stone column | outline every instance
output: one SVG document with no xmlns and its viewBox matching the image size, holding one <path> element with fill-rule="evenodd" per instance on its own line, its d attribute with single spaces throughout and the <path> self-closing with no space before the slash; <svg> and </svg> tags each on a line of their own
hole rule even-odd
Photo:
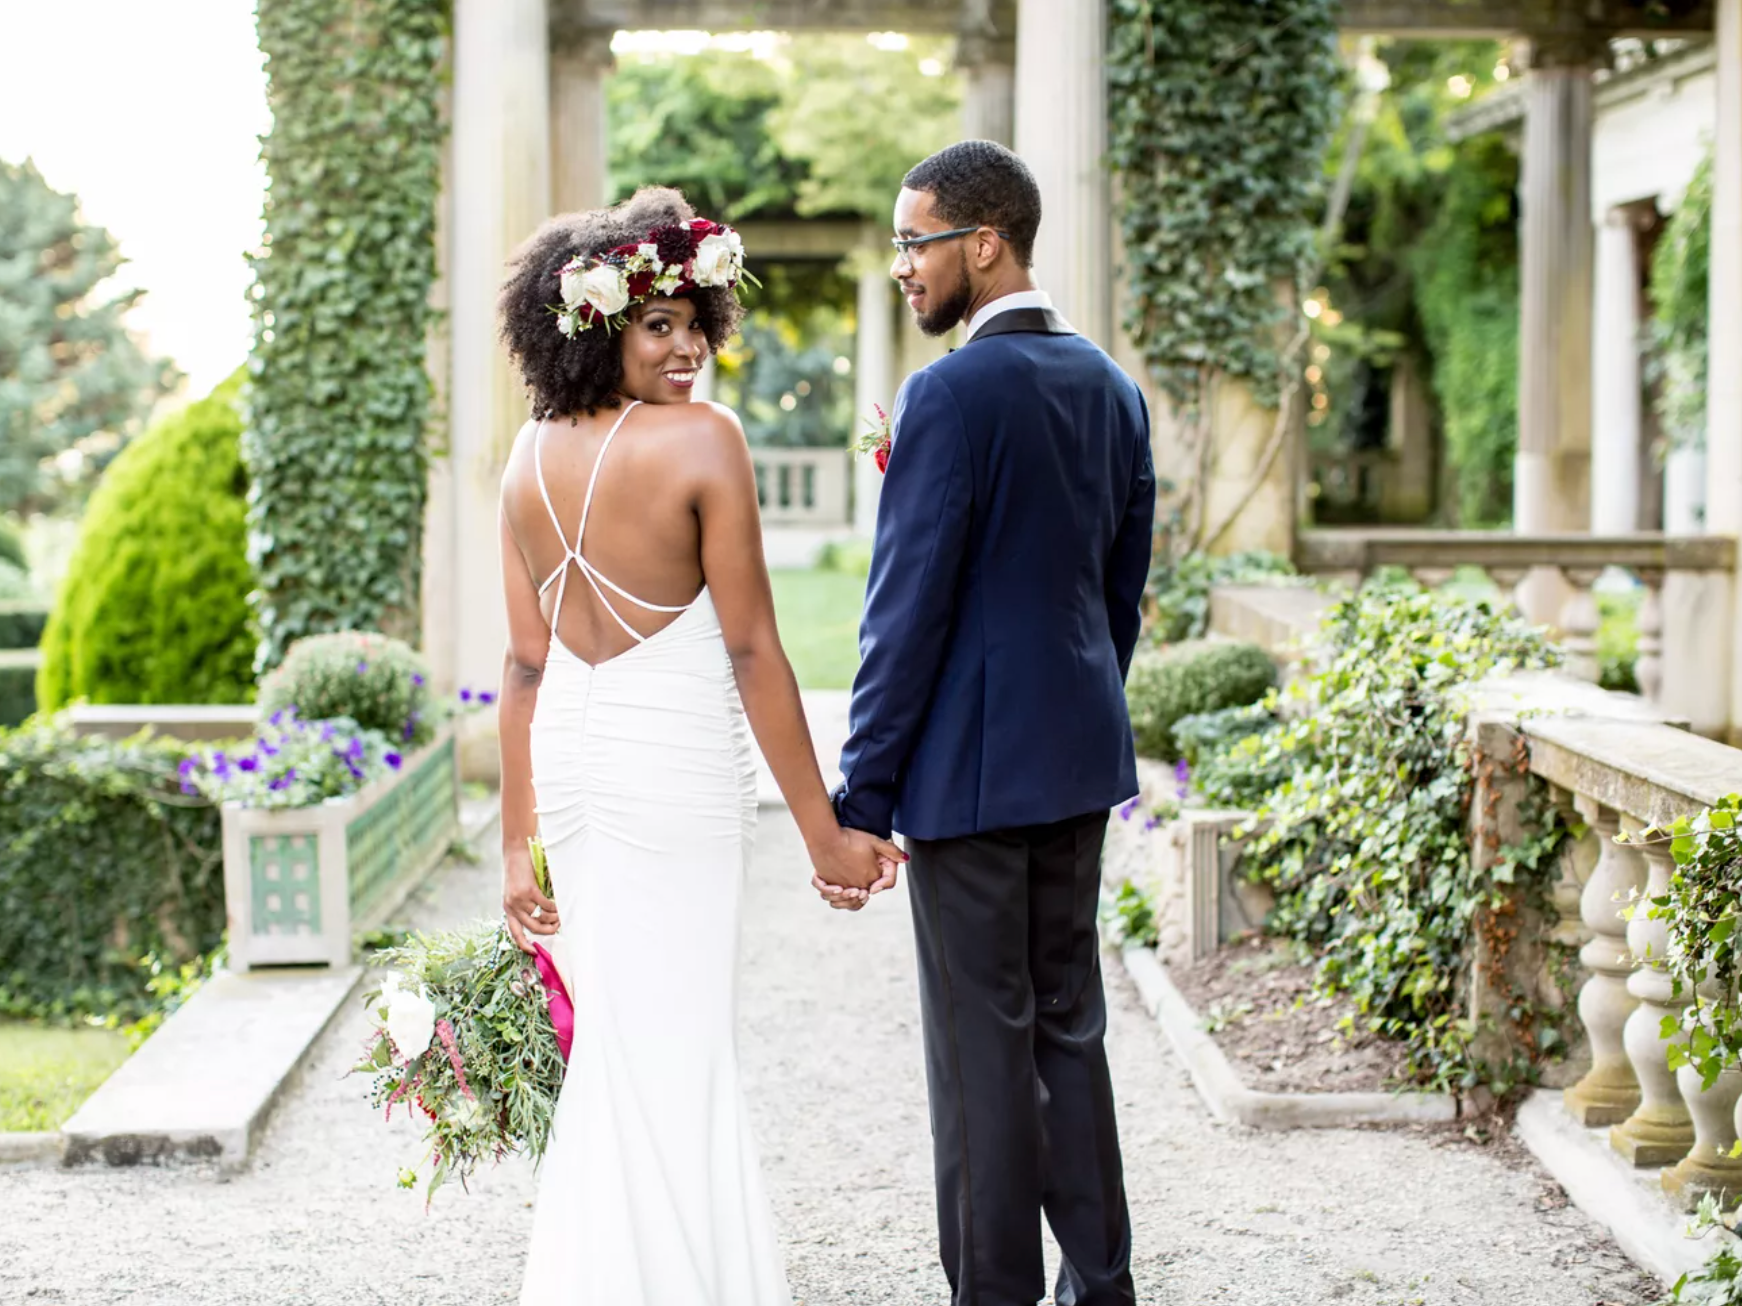
<svg viewBox="0 0 1742 1306">
<path fill-rule="evenodd" d="M 1514 529 L 1521 533 L 1584 531 L 1590 526 L 1590 471 L 1592 252 L 1591 192 L 1592 74 L 1602 46 L 1576 40 L 1534 42 L 1525 86 L 1526 118 L 1522 165 L 1521 312 L 1518 449 L 1515 466 Z M 1539 569 L 1526 578 L 1519 590 L 1519 604 L 1531 620 L 1551 625 L 1566 599 L 1560 580 L 1550 569 Z"/>
<path fill-rule="evenodd" d="M 963 29 L 958 40 L 956 63 L 963 77 L 962 139 L 987 139 L 1013 148 L 1015 141 L 1015 42 L 1008 33 L 999 34 L 991 16 L 991 0 L 969 0 L 965 6 Z"/>
<path fill-rule="evenodd" d="M 556 212 L 574 212 L 603 206 L 609 199 L 606 80 L 614 65 L 611 49 L 612 30 L 558 22 L 552 26 L 550 60 L 550 132 L 552 207 Z"/>
<path fill-rule="evenodd" d="M 1628 534 L 1640 529 L 1640 449 L 1642 418 L 1642 391 L 1640 370 L 1639 263 L 1637 252 L 1637 226 L 1633 209 L 1623 206 L 1610 209 L 1597 229 L 1592 363 L 1593 389 L 1591 532 L 1602 535 Z"/>
<path fill-rule="evenodd" d="M 856 321 L 852 441 L 857 441 L 876 405 L 892 413 L 895 396 L 894 284 L 888 272 L 882 251 L 871 245 L 859 259 Z M 883 477 L 870 457 L 855 457 L 854 468 L 852 525 L 855 534 L 869 539 L 873 533 Z"/>
<path fill-rule="evenodd" d="M 546 0 L 458 0 L 454 21 L 454 90 L 449 265 L 451 369 L 447 466 L 451 536 L 438 545 L 447 555 L 451 579 L 446 655 L 433 661 L 451 669 L 452 685 L 495 688 L 501 676 L 506 638 L 497 519 L 499 478 L 511 440 L 527 413 L 523 390 L 496 338 L 495 299 L 508 255 L 549 213 L 549 128 Z M 461 762 L 468 775 L 487 777 L 495 773 L 494 723 L 482 714 L 471 718 Z"/>
<path fill-rule="evenodd" d="M 1709 284 L 1707 435 L 1708 493 L 1705 529 L 1716 534 L 1742 535 L 1742 371 L 1736 364 L 1742 357 L 1742 0 L 1719 0 L 1715 17 L 1716 106 Z M 1725 707 L 1732 738 L 1738 737 L 1742 714 L 1742 634 L 1736 630 L 1736 618 L 1742 615 L 1742 590 L 1733 590 L 1726 629 L 1730 640 L 1721 654 L 1730 666 Z"/>
<path fill-rule="evenodd" d="M 1104 0 L 1018 0 L 1015 126 L 1016 149 L 1033 171 L 1042 195 L 1044 215 L 1035 250 L 1035 277 L 1075 328 L 1104 348 L 1111 348 L 1113 331 L 1111 254 L 1112 228 L 1108 175 L 1103 162 L 1108 139 L 1104 67 L 1105 29 Z"/>
</svg>

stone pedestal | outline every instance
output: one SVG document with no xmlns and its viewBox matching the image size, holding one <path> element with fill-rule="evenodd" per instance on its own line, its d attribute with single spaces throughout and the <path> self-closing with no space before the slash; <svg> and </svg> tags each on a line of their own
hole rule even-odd
<svg viewBox="0 0 1742 1306">
<path fill-rule="evenodd" d="M 1112 342 L 1112 220 L 1106 167 L 1107 121 L 1104 58 L 1106 37 L 1104 0 L 1019 0 L 1017 37 L 1015 126 L 1016 150 L 1032 169 L 1042 194 L 1044 215 L 1035 251 L 1035 276 L 1074 328 L 1106 349 Z"/>
<path fill-rule="evenodd" d="M 1611 1146 L 1635 1167 L 1670 1165 L 1688 1154 L 1694 1142 L 1693 1122 L 1667 1061 L 1670 1042 L 1686 1037 L 1679 1032 L 1667 1041 L 1662 1034 L 1667 1019 L 1677 1026 L 1687 999 L 1675 995 L 1673 981 L 1661 966 L 1669 948 L 1668 922 L 1651 918 L 1641 900 L 1627 925 L 1627 942 L 1637 967 L 1627 981 L 1627 989 L 1639 1002 L 1624 1027 L 1623 1043 L 1640 1088 L 1640 1104 L 1628 1119 L 1611 1130 Z M 1667 848 L 1660 845 L 1642 849 L 1648 869 L 1645 899 L 1666 895 L 1673 866 Z"/>
<path fill-rule="evenodd" d="M 602 207 L 609 199 L 606 81 L 614 65 L 610 30 L 559 25 L 552 35 L 550 58 L 550 147 L 553 208 L 559 212 L 574 212 Z"/>
<path fill-rule="evenodd" d="M 1620 913 L 1623 903 L 1646 882 L 1645 866 L 1637 850 L 1613 843 L 1620 824 L 1617 813 L 1580 798 L 1579 811 L 1591 825 L 1600 841 L 1597 861 L 1581 893 L 1580 916 L 1591 937 L 1580 950 L 1580 962 L 1589 976 L 1579 991 L 1578 1009 L 1591 1045 L 1592 1069 L 1563 1096 L 1568 1110 L 1581 1124 L 1591 1128 L 1625 1121 L 1639 1103 L 1639 1086 L 1623 1044 L 1623 1027 L 1638 1004 L 1625 983 L 1634 966 Z"/>
<path fill-rule="evenodd" d="M 1687 1157 L 1660 1176 L 1663 1189 L 1685 1210 L 1694 1210 L 1705 1195 L 1715 1196 L 1723 1207 L 1731 1207 L 1742 1194 L 1742 1160 L 1730 1155 L 1738 1136 L 1735 1120 L 1738 1104 L 1742 1097 L 1742 1068 L 1732 1067 L 1722 1071 L 1711 1089 L 1704 1089 L 1701 1075 L 1690 1066 L 1681 1066 L 1676 1073 L 1677 1088 L 1693 1119 L 1695 1142 Z"/>
<path fill-rule="evenodd" d="M 1526 119 L 1522 160 L 1521 311 L 1518 450 L 1515 471 L 1514 528 L 1521 533 L 1583 531 L 1589 528 L 1592 271 L 1591 185 L 1592 72 L 1601 50 L 1588 45 L 1556 42 L 1535 45 L 1525 85 Z M 1532 622 L 1551 624 L 1567 598 L 1562 581 L 1550 569 L 1538 569 L 1519 586 L 1518 602 Z"/>
</svg>

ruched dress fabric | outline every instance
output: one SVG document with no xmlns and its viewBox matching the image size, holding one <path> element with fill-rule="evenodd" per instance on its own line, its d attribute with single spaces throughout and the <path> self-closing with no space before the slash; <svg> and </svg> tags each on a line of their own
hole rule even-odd
<svg viewBox="0 0 1742 1306">
<path fill-rule="evenodd" d="M 574 1042 L 540 1179 L 522 1306 L 792 1306 L 740 1080 L 734 1035 L 741 898 L 756 822 L 756 772 L 750 737 L 716 612 L 706 589 L 670 625 L 644 638 L 623 622 L 603 590 L 657 611 L 605 580 L 581 555 L 594 484 L 627 409 L 600 449 L 573 550 L 566 549 L 560 584 L 576 569 L 637 641 L 628 651 L 591 666 L 555 635 L 564 591 L 559 587 L 551 644 L 531 726 L 531 756 L 538 821 L 563 926 L 550 947 L 575 1006 Z"/>
</svg>

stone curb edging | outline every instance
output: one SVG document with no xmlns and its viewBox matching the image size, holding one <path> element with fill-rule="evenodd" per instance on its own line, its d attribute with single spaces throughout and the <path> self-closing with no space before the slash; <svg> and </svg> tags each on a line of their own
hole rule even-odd
<svg viewBox="0 0 1742 1306">
<path fill-rule="evenodd" d="M 1657 1169 L 1636 1170 L 1609 1146 L 1607 1129 L 1585 1129 L 1565 1111 L 1560 1090 L 1537 1089 L 1519 1106 L 1514 1125 L 1516 1134 L 1577 1207 L 1606 1229 L 1627 1257 L 1669 1285 L 1681 1275 L 1698 1267 L 1717 1248 L 1711 1239 L 1688 1239 L 1683 1232 L 1691 1217 L 1679 1213 L 1662 1193 Z"/>
<path fill-rule="evenodd" d="M 1216 1119 L 1260 1129 L 1326 1128 L 1370 1124 L 1394 1125 L 1449 1122 L 1458 1118 L 1457 1100 L 1444 1093 L 1277 1093 L 1249 1089 L 1210 1035 L 1201 1028 L 1199 1017 L 1175 986 L 1151 949 L 1141 945 L 1127 945 L 1120 956 L 1139 993 L 1142 1003 L 1159 1024 L 1190 1073 L 1194 1086 Z"/>
<path fill-rule="evenodd" d="M 226 1130 L 222 1139 L 198 1131 L 183 1138 L 181 1131 L 153 1138 L 123 1133 L 84 1137 L 76 1128 L 78 1112 L 60 1132 L 0 1132 L 0 1169 L 31 1166 L 72 1166 L 84 1161 L 126 1165 L 147 1161 L 164 1161 L 183 1157 L 216 1159 L 227 1168 L 245 1166 L 256 1134 L 265 1123 L 284 1086 L 298 1071 L 309 1050 L 334 1017 L 360 988 L 367 971 L 360 965 L 335 997 L 328 1012 L 287 1065 L 241 1128 Z M 460 839 L 469 844 L 486 837 L 500 819 L 499 803 L 492 798 L 486 803 L 462 805 Z M 427 881 L 435 866 L 406 893 L 407 898 Z"/>
</svg>

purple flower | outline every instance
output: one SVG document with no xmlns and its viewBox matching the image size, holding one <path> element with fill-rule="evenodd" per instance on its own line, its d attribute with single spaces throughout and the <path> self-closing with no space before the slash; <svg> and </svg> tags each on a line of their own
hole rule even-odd
<svg viewBox="0 0 1742 1306">
<path fill-rule="evenodd" d="M 345 758 L 346 764 L 350 771 L 353 778 L 360 781 L 364 779 L 364 773 L 357 763 L 349 758 Z"/>
<path fill-rule="evenodd" d="M 265 739 L 261 739 L 258 743 L 259 752 L 266 757 L 273 757 L 278 755 L 281 750 L 277 747 L 269 740 Z"/>
<path fill-rule="evenodd" d="M 471 703 L 473 695 L 471 688 L 461 688 L 459 691 L 459 698 L 462 703 Z"/>
<path fill-rule="evenodd" d="M 384 755 L 384 760 L 389 767 L 395 771 L 399 770 L 403 763 L 403 758 L 398 752 L 389 750 Z"/>
<path fill-rule="evenodd" d="M 1189 795 L 1190 775 L 1190 767 L 1186 759 L 1182 758 L 1175 763 L 1174 773 L 1176 781 L 1178 797 L 1183 800 Z"/>
<path fill-rule="evenodd" d="M 1120 820 L 1129 821 L 1139 806 L 1140 798 L 1134 797 L 1119 808 Z"/>
<path fill-rule="evenodd" d="M 1161 824 L 1160 820 L 1152 814 L 1145 822 L 1144 828 L 1145 832 L 1153 831 Z"/>
<path fill-rule="evenodd" d="M 282 791 L 297 779 L 297 774 L 294 768 L 288 768 L 284 773 L 270 781 L 268 785 L 269 790 Z"/>
<path fill-rule="evenodd" d="M 425 678 L 422 674 L 414 672 L 411 677 L 413 685 L 420 688 L 424 686 L 426 682 Z"/>
<path fill-rule="evenodd" d="M 359 675 L 364 674 L 367 670 L 368 665 L 366 661 L 360 661 L 357 664 L 356 671 Z"/>
<path fill-rule="evenodd" d="M 285 717 L 285 712 L 281 709 L 273 714 L 269 719 L 269 724 L 275 727 L 282 727 Z"/>
<path fill-rule="evenodd" d="M 329 742 L 335 737 L 336 729 L 334 725 L 330 722 L 323 722 L 321 728 L 319 737 L 322 742 Z"/>
<path fill-rule="evenodd" d="M 348 758 L 357 761 L 362 761 L 365 749 L 364 742 L 360 736 L 354 736 L 350 741 L 345 753 Z"/>
<path fill-rule="evenodd" d="M 178 768 L 178 773 L 185 782 L 197 769 L 198 763 L 194 757 L 188 757 L 181 762 Z"/>
<path fill-rule="evenodd" d="M 407 721 L 402 732 L 402 738 L 404 742 L 410 742 L 414 736 L 416 727 L 415 718 Z"/>
<path fill-rule="evenodd" d="M 239 759 L 238 764 L 239 768 L 244 772 L 251 773 L 257 770 L 259 766 L 259 758 L 252 756 Z"/>
<path fill-rule="evenodd" d="M 493 691 L 481 691 L 478 695 L 479 704 L 488 705 L 495 701 L 496 696 Z"/>
<path fill-rule="evenodd" d="M 196 786 L 187 780 L 182 780 L 180 787 L 182 792 L 186 795 L 192 796 L 197 795 L 199 791 Z"/>
</svg>

